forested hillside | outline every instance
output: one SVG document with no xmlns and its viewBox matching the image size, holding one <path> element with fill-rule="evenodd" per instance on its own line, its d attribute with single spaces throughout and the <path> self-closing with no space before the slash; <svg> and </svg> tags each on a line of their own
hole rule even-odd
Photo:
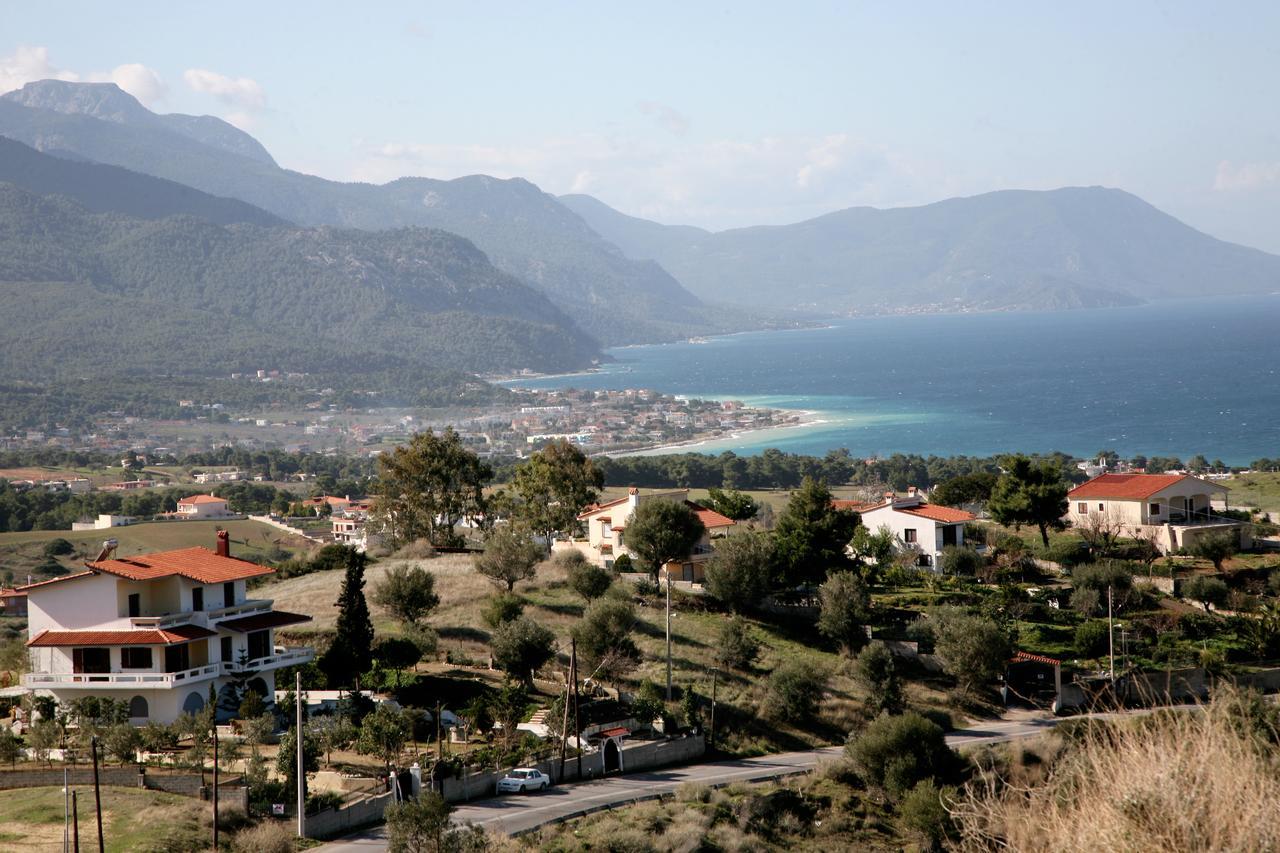
<svg viewBox="0 0 1280 853">
<path fill-rule="evenodd" d="M 493 267 L 477 248 L 462 238 L 432 229 L 408 228 L 374 233 L 336 229 L 218 225 L 187 216 L 148 221 L 116 214 L 92 214 L 63 198 L 39 196 L 4 183 L 0 188 L 0 357 L 12 379 L 147 374 L 216 375 L 268 366 L 294 371 L 362 375 L 420 367 L 494 371 L 522 368 L 550 371 L 587 367 L 598 352 L 598 345 L 541 294 Z"/>
</svg>

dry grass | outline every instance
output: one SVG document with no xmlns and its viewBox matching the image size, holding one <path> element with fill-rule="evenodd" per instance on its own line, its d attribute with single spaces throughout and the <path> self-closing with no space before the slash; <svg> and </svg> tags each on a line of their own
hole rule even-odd
<svg viewBox="0 0 1280 853">
<path fill-rule="evenodd" d="M 1079 743 L 1068 748 L 1042 782 L 1022 784 L 984 772 L 951 807 L 962 835 L 960 850 L 1063 851 L 1244 851 L 1280 849 L 1280 824 L 1276 821 L 1280 792 L 1280 772 L 1272 740 L 1268 744 L 1253 731 L 1248 699 L 1233 693 L 1223 695 L 1199 713 L 1165 713 L 1139 720 L 1090 728 Z"/>
</svg>

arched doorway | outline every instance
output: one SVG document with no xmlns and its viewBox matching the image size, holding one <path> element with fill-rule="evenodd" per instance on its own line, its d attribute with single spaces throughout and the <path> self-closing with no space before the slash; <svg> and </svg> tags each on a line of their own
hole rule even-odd
<svg viewBox="0 0 1280 853">
<path fill-rule="evenodd" d="M 246 689 L 258 693 L 263 702 L 268 705 L 272 704 L 274 697 L 269 691 L 265 680 L 260 677 L 254 677 L 246 684 Z"/>
<path fill-rule="evenodd" d="M 619 746 L 616 738 L 607 738 L 602 745 L 604 773 L 621 772 L 621 759 Z"/>
<path fill-rule="evenodd" d="M 149 717 L 149 706 L 147 700 L 141 696 L 135 696 L 130 700 L 128 713 L 130 718 L 135 719 L 145 719 Z"/>
<path fill-rule="evenodd" d="M 205 701 L 199 692 L 193 691 L 186 698 L 182 706 L 182 711 L 185 713 L 195 714 L 201 711 L 204 707 Z"/>
</svg>

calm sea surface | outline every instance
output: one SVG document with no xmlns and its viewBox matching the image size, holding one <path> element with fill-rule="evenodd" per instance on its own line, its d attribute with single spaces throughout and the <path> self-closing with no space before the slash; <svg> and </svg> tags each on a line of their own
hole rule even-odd
<svg viewBox="0 0 1280 853">
<path fill-rule="evenodd" d="M 699 445 L 697 451 L 754 453 L 769 447 L 816 455 L 841 446 L 858 455 L 901 453 L 986 455 L 1009 451 L 1063 451 L 1084 456 L 1105 448 L 1128 454 L 1189 456 L 1198 453 L 1234 464 L 1280 455 L 1280 296 L 1174 302 L 1133 308 L 1045 313 L 879 317 L 841 321 L 826 329 L 745 333 L 694 343 L 621 348 L 609 352 L 616 361 L 597 373 L 523 381 L 512 385 L 545 388 L 653 388 L 663 392 L 814 411 L 820 423 L 807 427 L 767 431 Z"/>
</svg>

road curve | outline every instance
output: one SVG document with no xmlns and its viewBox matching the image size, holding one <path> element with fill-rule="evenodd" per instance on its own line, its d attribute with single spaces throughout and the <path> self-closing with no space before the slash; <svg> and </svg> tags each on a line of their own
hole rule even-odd
<svg viewBox="0 0 1280 853">
<path fill-rule="evenodd" d="M 685 782 L 717 787 L 735 782 L 762 781 L 807 772 L 840 756 L 843 747 L 827 747 L 814 750 L 773 754 L 754 758 L 714 761 L 558 786 L 534 795 L 489 798 L 459 805 L 453 814 L 456 821 L 472 823 L 498 833 L 516 834 L 599 810 L 671 794 Z M 1012 721 L 994 721 L 983 726 L 955 731 L 946 737 L 948 744 L 955 748 L 1000 742 L 1035 735 L 1053 727 L 1057 720 L 1039 717 Z M 385 826 L 375 826 L 317 848 L 328 853 L 366 853 L 388 849 Z"/>
</svg>

